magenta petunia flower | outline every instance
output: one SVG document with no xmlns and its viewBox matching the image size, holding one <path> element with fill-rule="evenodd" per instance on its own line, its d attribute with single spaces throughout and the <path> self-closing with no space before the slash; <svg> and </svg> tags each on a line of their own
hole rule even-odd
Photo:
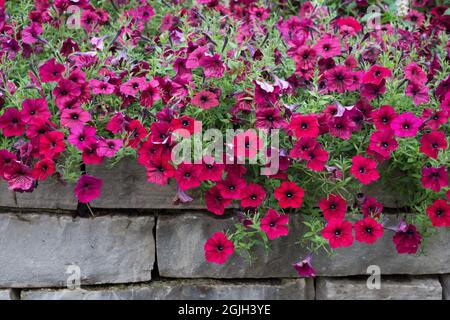
<svg viewBox="0 0 450 320">
<path fill-rule="evenodd" d="M 199 66 L 203 68 L 204 74 L 206 78 L 220 78 L 224 75 L 225 67 L 219 55 L 215 54 L 212 56 L 208 54 L 205 54 L 199 61 Z"/>
<path fill-rule="evenodd" d="M 206 191 L 205 196 L 205 201 L 208 211 L 209 211 L 217 215 L 223 215 L 224 213 L 225 208 L 230 204 L 232 200 L 230 199 L 226 199 L 222 196 L 221 191 L 221 189 L 216 186 L 214 186 Z"/>
<path fill-rule="evenodd" d="M 319 134 L 319 125 L 316 116 L 312 114 L 308 115 L 294 114 L 292 117 L 289 125 L 289 129 L 292 130 L 297 138 L 304 137 L 309 137 L 316 138 Z"/>
<path fill-rule="evenodd" d="M 146 88 L 146 83 L 145 78 L 141 77 L 134 77 L 132 78 L 121 85 L 120 86 L 120 92 L 126 96 L 136 97 L 138 93 Z"/>
<path fill-rule="evenodd" d="M 293 265 L 297 272 L 300 277 L 315 277 L 316 273 L 311 263 L 312 257 L 312 255 L 308 255 L 306 258 L 298 262 Z"/>
<path fill-rule="evenodd" d="M 377 162 L 372 159 L 361 156 L 362 155 L 357 155 L 352 158 L 352 165 L 349 172 L 363 184 L 366 185 L 378 180 L 380 176 L 377 170 Z"/>
<path fill-rule="evenodd" d="M 37 40 L 38 42 L 38 37 L 42 34 L 43 30 L 42 26 L 38 23 L 34 22 L 31 25 L 24 28 L 22 34 L 22 42 L 29 45 L 34 44 Z"/>
<path fill-rule="evenodd" d="M 214 92 L 204 90 L 195 94 L 191 101 L 192 104 L 199 107 L 203 109 L 210 109 L 219 105 L 219 101 L 217 96 Z"/>
<path fill-rule="evenodd" d="M 378 202 L 376 198 L 372 197 L 369 197 L 365 198 L 361 208 L 363 213 L 364 217 L 368 217 L 377 218 L 379 217 L 383 210 L 383 205 L 379 202 Z"/>
<path fill-rule="evenodd" d="M 425 166 L 422 170 L 422 174 L 421 181 L 423 187 L 431 189 L 436 192 L 439 192 L 443 188 L 448 187 L 449 183 L 447 170 L 445 166 L 437 167 L 438 168 L 433 167 L 429 167 Z"/>
<path fill-rule="evenodd" d="M 368 145 L 369 150 L 373 151 L 379 154 L 385 159 L 389 159 L 392 151 L 396 150 L 398 146 L 398 142 L 395 140 L 393 131 L 389 129 L 385 129 L 387 130 L 373 132 L 370 138 L 369 147 Z"/>
<path fill-rule="evenodd" d="M 274 209 L 269 209 L 264 217 L 261 221 L 261 230 L 265 232 L 269 240 L 273 240 L 279 237 L 288 235 L 288 225 L 289 219 L 288 215 L 284 214 L 278 214 Z"/>
<path fill-rule="evenodd" d="M 327 34 L 328 35 L 323 36 L 316 44 L 314 48 L 320 56 L 326 59 L 331 58 L 337 56 L 341 54 L 340 41 L 338 40 L 340 39 L 335 36 Z"/>
<path fill-rule="evenodd" d="M 79 201 L 79 202 L 84 203 L 88 203 L 97 198 L 101 196 L 101 189 L 103 185 L 103 181 L 102 180 L 86 174 L 83 174 L 79 179 L 75 187 L 74 193 Z"/>
<path fill-rule="evenodd" d="M 241 207 L 246 208 L 255 208 L 259 207 L 266 197 L 266 192 L 264 188 L 260 185 L 258 184 L 248 184 L 245 188 L 240 191 Z"/>
<path fill-rule="evenodd" d="M 8 108 L 0 117 L 0 129 L 2 129 L 2 132 L 5 137 L 11 137 L 18 136 L 22 135 L 25 131 L 25 123 L 22 114 L 15 108 Z"/>
<path fill-rule="evenodd" d="M 428 91 L 429 93 L 429 89 L 426 85 L 413 81 L 411 81 L 407 86 L 405 92 L 406 96 L 412 97 L 414 104 L 418 106 L 419 105 L 423 103 L 427 103 L 428 102 L 430 97 L 429 96 Z"/>
<path fill-rule="evenodd" d="M 276 190 L 275 188 L 274 195 L 275 199 L 277 199 L 279 204 L 281 208 L 300 208 L 302 204 L 304 195 L 304 190 L 293 182 L 289 181 L 284 181 Z"/>
<path fill-rule="evenodd" d="M 62 75 L 65 70 L 65 69 L 64 65 L 57 63 L 55 58 L 53 58 L 49 60 L 39 68 L 39 75 L 41 79 L 41 81 L 45 83 L 50 82 L 58 82 L 62 79 Z"/>
<path fill-rule="evenodd" d="M 208 262 L 212 262 L 217 264 L 221 264 L 225 263 L 228 259 L 230 255 L 234 254 L 234 246 L 232 242 L 228 240 L 225 234 L 221 232 L 215 232 L 212 237 L 207 240 L 204 246 L 205 258 Z"/>
<path fill-rule="evenodd" d="M 94 79 L 93 79 L 89 81 L 89 82 L 91 89 L 94 94 L 102 94 L 109 95 L 115 92 L 115 86 L 107 82 Z"/>
<path fill-rule="evenodd" d="M 391 123 L 391 127 L 397 137 L 413 137 L 417 135 L 418 130 L 422 123 L 421 119 L 416 116 L 411 112 L 406 112 L 397 116 Z"/>
<path fill-rule="evenodd" d="M 376 65 L 374 65 L 365 73 L 361 81 L 365 84 L 370 84 L 378 86 L 386 77 L 390 77 L 392 74 L 391 70 L 382 66 Z"/>
<path fill-rule="evenodd" d="M 50 118 L 51 114 L 46 101 L 43 97 L 38 99 L 25 99 L 22 103 L 22 110 L 21 112 L 23 121 L 28 124 L 31 120 L 39 118 L 39 119 L 46 120 Z"/>
<path fill-rule="evenodd" d="M 201 167 L 200 165 L 193 164 L 181 163 L 176 170 L 174 176 L 178 183 L 178 185 L 181 190 L 185 190 L 193 188 L 200 186 L 201 182 L 199 178 Z"/>
<path fill-rule="evenodd" d="M 97 140 L 96 135 L 96 130 L 95 128 L 90 126 L 85 125 L 83 126 L 76 126 L 72 128 L 71 128 L 69 137 L 68 138 L 69 143 L 70 143 L 75 146 L 81 151 L 84 147 Z"/>
<path fill-rule="evenodd" d="M 80 108 L 76 108 L 74 109 L 64 109 L 61 114 L 60 119 L 60 123 L 62 127 L 65 127 L 70 129 L 78 126 L 82 126 L 87 122 L 91 120 L 91 116 L 90 113 Z"/>
<path fill-rule="evenodd" d="M 354 225 L 355 233 L 355 237 L 356 241 L 371 244 L 375 243 L 384 233 L 382 225 L 374 219 L 370 217 L 366 217 L 361 220 L 357 221 Z"/>
</svg>

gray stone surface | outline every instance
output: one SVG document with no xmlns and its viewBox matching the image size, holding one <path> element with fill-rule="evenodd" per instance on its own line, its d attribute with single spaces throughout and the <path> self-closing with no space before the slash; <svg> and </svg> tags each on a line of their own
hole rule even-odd
<svg viewBox="0 0 450 320">
<path fill-rule="evenodd" d="M 17 206 L 21 208 L 51 209 L 75 210 L 77 208 L 78 202 L 74 194 L 75 184 L 63 184 L 53 179 L 50 179 L 43 182 L 40 182 L 37 188 L 31 193 L 16 193 L 17 201 Z"/>
<path fill-rule="evenodd" d="M 446 300 L 450 300 L 450 275 L 441 275 L 440 278 L 443 290 L 443 298 Z"/>
<path fill-rule="evenodd" d="M 397 277 L 385 279 L 382 276 L 380 289 L 368 289 L 365 278 L 361 279 L 329 278 L 318 278 L 316 281 L 316 299 L 319 300 L 407 300 L 442 300 L 442 288 L 437 276 L 433 277 Z"/>
<path fill-rule="evenodd" d="M 102 196 L 92 202 L 92 207 L 103 208 L 137 208 L 164 209 L 168 208 L 177 209 L 188 209 L 205 208 L 200 202 L 200 198 L 196 196 L 194 201 L 190 203 L 175 205 L 173 200 L 176 196 L 176 187 L 172 180 L 171 185 L 160 186 L 147 181 L 146 171 L 144 167 L 137 163 L 136 159 L 123 159 L 111 169 L 107 164 L 88 166 L 87 171 L 94 176 L 103 179 L 104 184 L 102 190 Z"/>
<path fill-rule="evenodd" d="M 296 271 L 291 265 L 307 255 L 306 250 L 296 243 L 305 232 L 305 228 L 301 220 L 301 215 L 290 215 L 289 236 L 276 239 L 272 241 L 269 255 L 265 255 L 262 249 L 256 250 L 255 260 L 251 265 L 243 258 L 235 254 L 223 265 L 205 262 L 203 247 L 207 239 L 217 231 L 223 231 L 233 226 L 236 218 L 219 218 L 210 214 L 186 214 L 159 216 L 157 227 L 157 246 L 158 264 L 160 275 L 164 277 L 189 278 L 252 278 L 297 277 Z M 426 255 L 398 255 L 392 242 L 393 231 L 386 231 L 384 236 L 376 243 L 372 245 L 363 244 L 355 242 L 352 247 L 337 249 L 332 257 L 321 255 L 314 256 L 312 262 L 318 275 L 333 276 L 358 275 L 366 274 L 367 266 L 376 265 L 380 266 L 382 274 L 433 274 L 450 273 L 450 251 L 448 245 L 450 238 L 450 232 L 441 228 L 437 234 L 428 239 L 426 249 Z M 396 225 L 396 221 L 388 221 L 387 226 Z"/>
<path fill-rule="evenodd" d="M 16 207 L 16 203 L 14 193 L 8 189 L 8 184 L 2 179 L 0 179 L 0 207 Z"/>
<path fill-rule="evenodd" d="M 200 300 L 263 300 L 267 299 L 282 300 L 302 300 L 314 298 L 314 290 L 312 280 L 296 279 L 294 280 L 282 280 L 258 283 L 255 282 L 251 283 L 229 283 L 221 281 L 200 280 L 194 281 L 190 280 L 176 281 L 159 281 L 143 285 L 121 286 L 117 286 L 106 288 L 83 289 L 71 290 L 67 289 L 63 290 L 24 290 L 21 294 L 21 299 L 28 300 L 162 300 L 166 299 L 173 300 L 183 300 L 187 299 Z"/>
<path fill-rule="evenodd" d="M 69 276 L 66 272 L 69 265 L 79 265 L 81 273 L 81 284 L 125 283 L 147 281 L 151 279 L 151 272 L 154 263 L 155 249 L 152 231 L 154 224 L 154 218 L 150 216 L 135 217 L 119 216 L 108 216 L 92 218 L 73 218 L 69 216 L 59 216 L 43 214 L 6 214 L 0 214 L 0 287 L 13 288 L 42 287 L 65 287 Z"/>
<path fill-rule="evenodd" d="M 14 291 L 10 289 L 0 289 L 0 300 L 14 300 L 18 299 L 18 298 Z"/>
</svg>

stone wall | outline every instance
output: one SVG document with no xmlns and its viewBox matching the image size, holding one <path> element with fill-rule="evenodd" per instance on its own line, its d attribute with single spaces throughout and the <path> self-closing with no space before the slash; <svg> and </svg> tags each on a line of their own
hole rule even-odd
<svg viewBox="0 0 450 320">
<path fill-rule="evenodd" d="M 236 221 L 232 214 L 218 217 L 206 212 L 200 202 L 184 205 L 173 205 L 174 187 L 156 187 L 145 182 L 145 175 L 140 167 L 130 162 L 123 162 L 114 171 L 103 166 L 88 169 L 91 173 L 104 179 L 103 197 L 93 202 L 94 217 L 81 212 L 73 193 L 73 186 L 48 183 L 41 185 L 33 194 L 15 194 L 9 191 L 4 183 L 0 182 L 0 300 L 21 299 L 29 300 L 42 299 L 348 299 L 450 299 L 450 233 L 446 230 L 437 233 L 427 243 L 425 254 L 412 256 L 396 254 L 389 233 L 372 246 L 354 244 L 351 248 L 338 250 L 334 256 L 315 256 L 313 262 L 318 275 L 315 279 L 299 279 L 292 265 L 307 253 L 295 242 L 304 230 L 300 214 L 290 216 L 290 236 L 275 240 L 268 255 L 261 251 L 256 252 L 256 259 L 251 263 L 235 255 L 225 264 L 220 266 L 204 262 L 203 244 L 213 232 L 226 229 Z M 381 271 L 381 289 L 367 289 L 367 267 L 371 265 L 378 265 Z M 81 288 L 69 290 L 74 270 L 80 271 Z M 388 224 L 397 224 L 398 215 L 391 214 Z M 390 203 L 401 203 L 401 197 L 397 194 L 397 200 Z"/>
</svg>

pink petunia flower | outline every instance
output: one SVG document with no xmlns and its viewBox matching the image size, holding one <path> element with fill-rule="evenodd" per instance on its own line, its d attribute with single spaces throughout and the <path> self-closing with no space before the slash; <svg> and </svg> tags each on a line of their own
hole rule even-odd
<svg viewBox="0 0 450 320">
<path fill-rule="evenodd" d="M 416 116 L 411 112 L 406 112 L 397 116 L 391 123 L 391 127 L 397 137 L 415 137 L 422 123 L 421 119 Z"/>
<path fill-rule="evenodd" d="M 269 240 L 273 240 L 279 237 L 288 235 L 288 225 L 289 219 L 288 215 L 284 214 L 278 214 L 278 212 L 272 209 L 269 209 L 264 217 L 261 221 L 261 230 L 265 232 Z"/>
<path fill-rule="evenodd" d="M 74 194 L 81 203 L 88 203 L 100 197 L 101 193 L 101 189 L 103 185 L 103 181 L 95 177 L 85 174 L 79 178 L 74 190 Z"/>
</svg>

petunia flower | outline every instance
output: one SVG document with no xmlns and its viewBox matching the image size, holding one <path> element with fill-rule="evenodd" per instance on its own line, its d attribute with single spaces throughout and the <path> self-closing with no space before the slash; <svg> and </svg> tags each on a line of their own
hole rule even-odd
<svg viewBox="0 0 450 320">
<path fill-rule="evenodd" d="M 331 194 L 326 198 L 320 199 L 319 206 L 323 213 L 324 217 L 327 221 L 333 219 L 343 220 L 345 216 L 347 209 L 347 204 L 345 200 L 339 195 L 335 194 Z"/>
<path fill-rule="evenodd" d="M 310 253 L 307 257 L 293 265 L 297 272 L 300 277 L 315 277 L 316 273 L 311 263 L 312 257 Z"/>
<path fill-rule="evenodd" d="M 248 184 L 245 188 L 240 191 L 241 207 L 246 208 L 250 207 L 251 208 L 255 208 L 259 207 L 266 197 L 266 192 L 264 188 L 260 185 L 258 184 Z"/>
<path fill-rule="evenodd" d="M 216 54 L 212 55 L 206 54 L 199 59 L 199 66 L 203 68 L 204 74 L 206 78 L 220 78 L 224 75 L 225 67 L 220 57 L 220 55 Z"/>
<path fill-rule="evenodd" d="M 90 175 L 84 174 L 79 179 L 75 187 L 74 192 L 79 202 L 84 203 L 88 203 L 100 197 L 101 193 L 101 189 L 103 185 L 103 181 L 102 180 Z"/>
<path fill-rule="evenodd" d="M 281 183 L 281 184 L 274 192 L 275 199 L 277 200 L 281 208 L 300 208 L 302 204 L 304 194 L 304 190 L 298 186 L 294 182 L 286 181 Z"/>
<path fill-rule="evenodd" d="M 447 147 L 447 143 L 445 133 L 441 131 L 435 131 L 430 133 L 424 134 L 420 139 L 420 146 L 419 150 L 426 155 L 434 159 L 438 157 L 439 150 L 445 150 Z"/>
<path fill-rule="evenodd" d="M 46 101 L 43 97 L 38 99 L 25 99 L 22 103 L 22 110 L 21 112 L 23 121 L 28 124 L 32 119 L 38 118 L 43 120 L 47 120 L 50 118 L 51 114 Z"/>
<path fill-rule="evenodd" d="M 364 200 L 361 208 L 363 213 L 364 217 L 368 217 L 377 218 L 379 217 L 383 210 L 383 205 L 379 202 L 378 202 L 376 198 L 372 197 L 366 197 Z"/>
<path fill-rule="evenodd" d="M 82 126 L 87 122 L 91 120 L 91 116 L 90 113 L 80 108 L 76 108 L 74 109 L 64 109 L 61 114 L 60 119 L 60 123 L 62 127 L 65 127 L 70 129 L 78 126 Z"/>
<path fill-rule="evenodd" d="M 341 55 L 341 50 L 339 38 L 335 36 L 328 34 L 327 34 L 317 41 L 314 47 L 318 54 L 322 57 L 326 59 Z"/>
<path fill-rule="evenodd" d="M 54 158 L 56 157 L 65 150 L 64 132 L 52 131 L 44 134 L 40 136 L 39 141 L 39 154 L 44 156 L 46 158 Z"/>
<path fill-rule="evenodd" d="M 291 129 L 294 133 L 297 138 L 304 137 L 309 137 L 316 138 L 319 134 L 319 127 L 317 119 L 314 115 L 308 115 L 294 114 L 291 119 L 289 125 L 289 129 Z"/>
<path fill-rule="evenodd" d="M 32 172 L 32 177 L 37 180 L 45 180 L 50 176 L 55 173 L 55 164 L 53 160 L 49 159 L 42 159 L 35 164 L 33 169 Z"/>
<path fill-rule="evenodd" d="M 64 65 L 57 63 L 55 58 L 52 58 L 45 63 L 40 67 L 39 68 L 39 74 L 41 81 L 45 83 L 50 82 L 58 82 L 62 79 L 62 75 L 65 70 L 65 69 Z"/>
<path fill-rule="evenodd" d="M 39 36 L 42 34 L 43 30 L 42 26 L 38 23 L 34 22 L 31 25 L 24 28 L 22 34 L 22 42 L 29 45 L 33 44 L 38 41 Z"/>
<path fill-rule="evenodd" d="M 223 264 L 228 260 L 229 256 L 234 253 L 234 246 L 232 242 L 228 240 L 225 234 L 221 232 L 215 232 L 206 242 L 204 246 L 205 257 L 206 261 L 211 262 L 218 264 Z"/>
<path fill-rule="evenodd" d="M 422 170 L 422 174 L 421 181 L 423 187 L 431 189 L 435 192 L 439 192 L 443 188 L 448 187 L 449 183 L 447 170 L 445 166 L 437 167 L 439 168 L 425 166 Z"/>
<path fill-rule="evenodd" d="M 27 166 L 17 161 L 14 161 L 4 168 L 3 177 L 7 181 L 9 189 L 18 192 L 31 192 L 34 188 L 34 184 L 35 180 L 32 176 L 32 170 Z"/>
<path fill-rule="evenodd" d="M 261 230 L 265 232 L 269 240 L 273 240 L 279 237 L 288 235 L 288 225 L 289 219 L 288 215 L 284 214 L 278 214 L 274 209 L 269 209 L 266 214 L 261 220 Z"/>
<path fill-rule="evenodd" d="M 378 109 L 373 111 L 372 114 L 372 118 L 377 129 L 378 130 L 383 131 L 381 130 L 391 129 L 391 122 L 397 117 L 397 113 L 395 111 L 391 106 L 387 105 L 383 105 Z"/>
<path fill-rule="evenodd" d="M 332 219 L 326 225 L 322 231 L 322 236 L 327 240 L 328 240 L 330 245 L 333 249 L 341 247 L 347 247 L 352 245 L 353 241 L 352 224 L 349 222 L 344 220 Z"/>
<path fill-rule="evenodd" d="M 349 172 L 363 184 L 366 185 L 378 180 L 380 176 L 376 168 L 377 164 L 373 159 L 367 158 L 360 155 L 357 155 L 352 158 L 352 165 Z"/>
<path fill-rule="evenodd" d="M 383 226 L 374 219 L 370 217 L 366 217 L 361 220 L 357 221 L 354 225 L 355 233 L 355 237 L 356 241 L 371 244 L 375 243 L 384 233 Z"/>
<path fill-rule="evenodd" d="M 232 200 L 231 199 L 227 199 L 222 196 L 221 189 L 216 186 L 214 186 L 206 191 L 205 196 L 205 201 L 207 208 L 207 210 L 217 215 L 223 215 L 224 213 L 225 208 L 230 204 Z"/>
<path fill-rule="evenodd" d="M 417 230 L 415 226 L 411 224 L 408 225 L 403 222 L 401 222 L 395 233 L 393 237 L 393 241 L 396 247 L 397 252 L 400 254 L 415 254 L 417 251 L 422 240 L 422 236 Z"/>
<path fill-rule="evenodd" d="M 15 108 L 7 108 L 5 112 L 0 116 L 0 129 L 2 129 L 2 132 L 5 137 L 11 137 L 18 136 L 22 135 L 25 131 L 25 123 L 22 114 Z"/>
<path fill-rule="evenodd" d="M 199 173 L 201 169 L 200 165 L 184 163 L 181 163 L 176 170 L 174 176 L 177 181 L 178 185 L 181 190 L 185 190 L 194 188 L 200 186 L 201 182 L 199 178 Z"/>
<path fill-rule="evenodd" d="M 438 227 L 450 227 L 450 206 L 449 202 L 442 199 L 437 199 L 439 200 L 436 200 L 428 207 L 426 211 L 431 221 L 433 226 Z"/>
<path fill-rule="evenodd" d="M 392 73 L 391 70 L 385 67 L 377 65 L 374 65 L 365 73 L 361 81 L 365 84 L 370 84 L 378 86 L 386 77 L 391 77 Z"/>
<path fill-rule="evenodd" d="M 397 116 L 391 123 L 391 127 L 397 137 L 415 137 L 422 123 L 422 121 L 411 112 L 406 112 Z"/>
<path fill-rule="evenodd" d="M 429 100 L 429 89 L 426 85 L 413 81 L 411 81 L 407 86 L 405 92 L 406 96 L 412 97 L 414 104 L 417 106 L 423 103 L 427 103 Z"/>
<path fill-rule="evenodd" d="M 219 101 L 218 98 L 214 92 L 204 90 L 195 94 L 191 101 L 192 104 L 199 107 L 203 109 L 210 109 L 219 105 Z"/>
</svg>

